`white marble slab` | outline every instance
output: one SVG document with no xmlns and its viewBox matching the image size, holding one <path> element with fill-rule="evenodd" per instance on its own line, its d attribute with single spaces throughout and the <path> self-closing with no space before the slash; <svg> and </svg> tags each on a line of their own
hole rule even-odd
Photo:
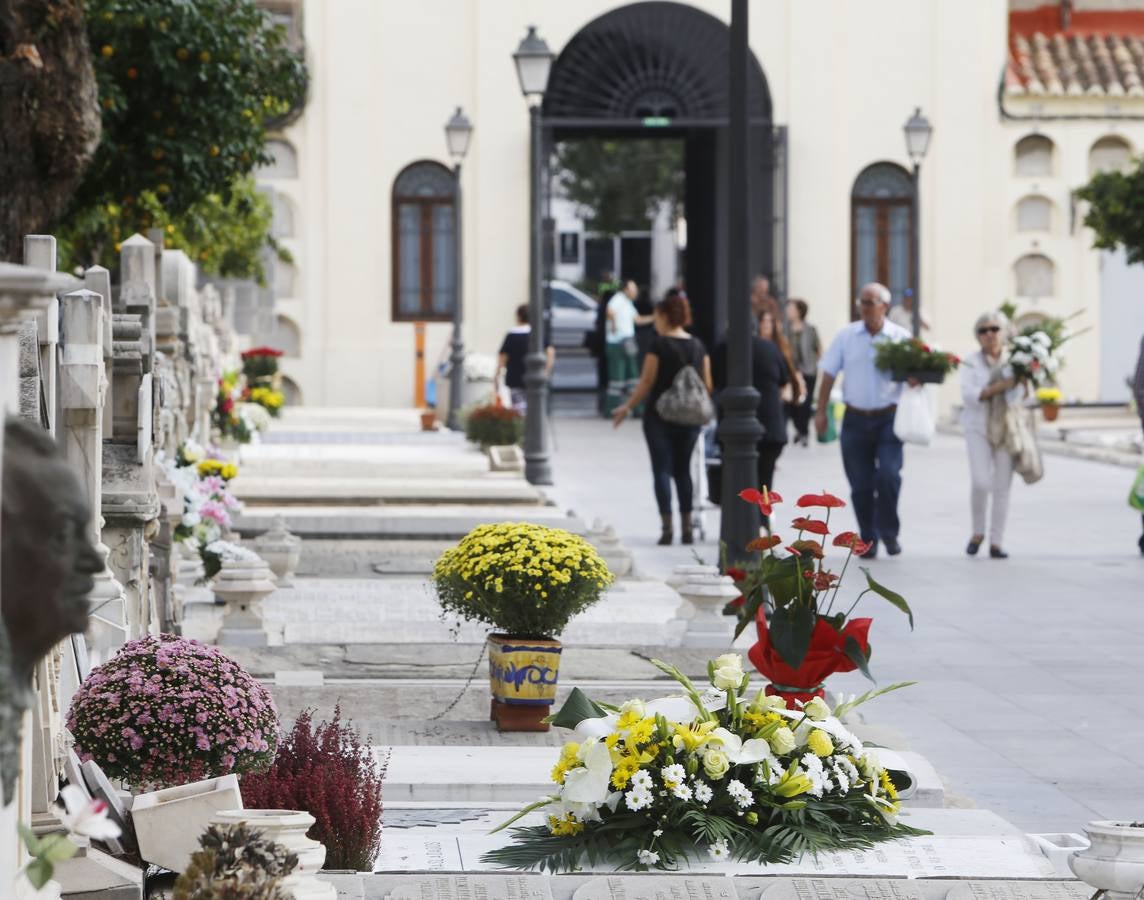
<svg viewBox="0 0 1144 900">
<path fill-rule="evenodd" d="M 235 496 L 247 503 L 279 502 L 332 503 L 350 502 L 356 504 L 379 503 L 451 503 L 538 505 L 544 501 L 543 493 L 522 479 L 493 478 L 379 477 L 390 472 L 357 473 L 347 477 L 330 472 L 321 474 L 283 473 L 280 478 L 245 471 L 230 484 Z"/>
</svg>

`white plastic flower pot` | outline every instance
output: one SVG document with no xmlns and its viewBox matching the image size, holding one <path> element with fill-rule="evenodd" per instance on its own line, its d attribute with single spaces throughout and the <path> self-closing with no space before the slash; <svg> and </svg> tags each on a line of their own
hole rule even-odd
<svg viewBox="0 0 1144 900">
<path fill-rule="evenodd" d="M 175 872 L 183 872 L 190 860 L 191 855 L 199 849 L 199 838 L 220 811 L 242 809 L 242 801 L 237 775 L 230 774 L 216 778 L 134 796 L 130 812 L 137 838 L 140 855 L 145 861 Z"/>
<path fill-rule="evenodd" d="M 297 900 L 336 900 L 337 892 L 332 884 L 320 881 L 315 876 L 325 862 L 326 848 L 322 844 L 305 836 L 316 820 L 305 811 L 261 809 L 223 810 L 214 817 L 213 822 L 220 825 L 232 825 L 242 823 L 260 832 L 265 840 L 282 845 L 297 855 L 298 865 L 282 884 L 283 889 Z"/>
</svg>

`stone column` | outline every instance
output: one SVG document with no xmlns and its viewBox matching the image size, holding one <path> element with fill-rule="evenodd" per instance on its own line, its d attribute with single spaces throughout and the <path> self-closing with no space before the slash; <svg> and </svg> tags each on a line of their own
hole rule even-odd
<svg viewBox="0 0 1144 900">
<path fill-rule="evenodd" d="M 50 431 L 57 435 L 57 348 L 59 340 L 58 328 L 59 314 L 58 302 L 53 298 L 49 305 L 36 312 L 37 334 L 39 345 L 40 374 Z M 52 235 L 26 235 L 24 239 L 24 250 L 25 264 L 29 267 L 55 273 L 57 267 L 56 240 Z"/>
<path fill-rule="evenodd" d="M 102 541 L 103 423 L 108 382 L 105 368 L 104 331 L 111 318 L 105 314 L 105 298 L 93 290 L 83 289 L 62 296 L 61 331 L 63 342 L 60 377 L 61 436 L 67 458 L 81 475 L 87 489 L 93 517 L 91 527 L 96 548 L 105 560 L 105 571 L 97 576 L 92 596 L 91 625 L 87 636 L 90 665 L 101 664 L 127 640 L 124 591 L 106 564 L 110 551 Z"/>
</svg>

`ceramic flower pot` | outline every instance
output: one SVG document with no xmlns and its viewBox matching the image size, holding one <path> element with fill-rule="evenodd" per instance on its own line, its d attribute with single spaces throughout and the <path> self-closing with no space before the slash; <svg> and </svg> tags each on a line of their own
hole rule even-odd
<svg viewBox="0 0 1144 900">
<path fill-rule="evenodd" d="M 138 843 L 140 856 L 145 861 L 176 872 L 184 871 L 192 854 L 199 849 L 198 838 L 220 810 L 241 808 L 242 802 L 237 777 L 232 774 L 220 777 L 137 795 L 133 799 L 130 812 Z"/>
<path fill-rule="evenodd" d="M 223 825 L 245 824 L 261 832 L 265 839 L 284 846 L 298 856 L 298 867 L 283 881 L 282 888 L 297 900 L 336 900 L 337 892 L 332 884 L 319 881 L 314 877 L 321 869 L 326 857 L 326 848 L 320 843 L 307 837 L 307 832 L 315 823 L 314 817 L 306 812 L 293 810 L 238 809 L 218 812 L 212 823 Z"/>
<path fill-rule="evenodd" d="M 1099 891 L 1104 891 L 1102 900 L 1133 900 L 1144 887 L 1144 826 L 1112 821 L 1095 821 L 1086 825 L 1084 830 L 1090 841 L 1090 847 L 1079 851 L 1069 859 L 1069 865 L 1078 878 Z"/>
<path fill-rule="evenodd" d="M 1043 403 L 1042 402 L 1041 407 L 1042 414 L 1045 420 L 1051 422 L 1057 420 L 1059 413 L 1059 404 Z"/>
<path fill-rule="evenodd" d="M 435 410 L 426 410 L 421 412 L 420 417 L 421 431 L 434 431 L 437 427 L 437 419 Z"/>
<path fill-rule="evenodd" d="M 490 718 L 496 722 L 499 731 L 549 731 L 549 725 L 541 721 L 548 715 L 555 700 L 560 657 L 562 647 L 559 641 L 548 639 L 515 638 L 509 635 L 493 634 L 487 640 L 492 701 Z"/>
</svg>

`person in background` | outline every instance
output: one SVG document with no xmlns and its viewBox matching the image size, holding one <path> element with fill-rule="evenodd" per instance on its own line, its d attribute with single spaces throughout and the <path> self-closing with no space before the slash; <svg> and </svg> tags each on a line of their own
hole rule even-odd
<svg viewBox="0 0 1144 900">
<path fill-rule="evenodd" d="M 585 334 L 584 344 L 596 361 L 597 385 L 597 407 L 599 415 L 607 417 L 606 396 L 608 377 L 608 364 L 606 350 L 607 312 L 607 303 L 613 293 L 619 288 L 613 277 L 613 272 L 605 271 L 596 289 L 597 311 L 594 330 Z"/>
<path fill-rule="evenodd" d="M 516 319 L 517 325 L 506 334 L 499 351 L 494 379 L 494 399 L 501 372 L 505 372 L 505 383 L 510 392 L 512 408 L 523 416 L 527 411 L 527 397 L 525 381 L 526 359 L 528 353 L 531 328 L 529 324 L 529 308 L 527 304 L 522 304 L 516 308 Z M 545 374 L 550 377 L 555 361 L 555 351 L 551 343 L 550 336 L 545 334 L 545 351 L 546 355 Z"/>
<path fill-rule="evenodd" d="M 786 305 L 786 329 L 789 337 L 795 367 L 802 376 L 805 386 L 802 402 L 787 404 L 787 412 L 796 429 L 796 442 L 808 446 L 809 425 L 818 364 L 821 354 L 821 342 L 816 328 L 807 322 L 808 304 L 803 299 L 790 299 Z"/>
<path fill-rule="evenodd" d="M 1133 393 L 1135 400 L 1138 414 L 1141 420 L 1142 428 L 1144 428 L 1144 337 L 1142 337 L 1140 349 L 1133 380 Z M 1144 533 L 1141 534 L 1138 544 L 1141 554 L 1144 554 Z"/>
<path fill-rule="evenodd" d="M 710 358 L 702 342 L 688 333 L 685 328 L 692 323 L 689 301 L 680 294 L 670 291 L 655 307 L 654 322 L 657 334 L 649 347 L 640 378 L 630 397 L 614 411 L 613 422 L 618 428 L 629 413 L 646 399 L 647 403 L 643 429 L 650 457 L 655 495 L 661 519 L 661 533 L 657 544 L 670 545 L 673 539 L 673 526 L 671 485 L 674 480 L 680 512 L 682 544 L 690 544 L 694 542 L 692 517 L 694 488 L 691 476 L 691 456 L 701 428 L 667 422 L 660 418 L 655 405 L 672 384 L 679 371 L 686 365 L 694 366 L 710 392 L 713 388 Z"/>
<path fill-rule="evenodd" d="M 913 317 L 914 297 L 912 289 L 906 289 L 903 293 L 901 303 L 893 307 L 889 314 L 889 319 L 894 323 L 904 328 L 912 334 L 913 330 Z M 923 314 L 920 319 L 920 327 L 921 333 L 930 330 L 930 324 Z"/>
<path fill-rule="evenodd" d="M 654 304 L 647 288 L 641 288 L 635 302 L 637 314 L 635 332 L 638 353 L 637 370 L 642 371 L 643 361 L 649 346 L 656 335 L 654 324 Z"/>
<path fill-rule="evenodd" d="M 803 377 L 795 363 L 791 347 L 782 328 L 781 312 L 777 301 L 773 298 L 768 298 L 764 304 L 758 320 L 759 336 L 775 343 L 784 361 L 788 374 L 787 383 L 782 387 L 781 398 L 782 403 L 801 403 L 805 397 L 806 387 Z M 782 442 L 784 446 L 787 441 L 785 434 L 786 420 L 783 416 L 784 436 Z"/>
<path fill-rule="evenodd" d="M 627 278 L 620 289 L 609 300 L 606 307 L 605 349 L 607 358 L 608 380 L 606 403 L 606 413 L 611 414 L 631 392 L 639 375 L 638 362 L 638 347 L 635 337 L 635 330 L 638 314 L 634 301 L 639 292 L 635 281 Z"/>
<path fill-rule="evenodd" d="M 775 488 L 774 475 L 777 461 L 788 439 L 781 397 L 781 390 L 790 383 L 790 369 L 774 339 L 776 331 L 773 311 L 764 307 L 760 319 L 759 328 L 752 345 L 752 384 L 759 395 L 756 416 L 763 429 L 763 434 L 757 445 L 757 487 Z M 713 357 L 713 375 L 716 392 L 727 388 L 727 348 L 724 340 L 716 347 Z"/>
<path fill-rule="evenodd" d="M 894 419 L 901 386 L 891 380 L 890 373 L 876 369 L 874 345 L 880 341 L 909 339 L 911 333 L 887 319 L 892 294 L 883 284 L 869 283 L 862 288 L 857 302 L 861 318 L 840 331 L 823 356 L 815 423 L 816 431 L 824 434 L 827 424 L 827 407 L 835 380 L 844 372 L 843 396 L 846 406 L 840 442 L 845 472 L 851 487 L 852 502 L 862 541 L 871 544 L 864 557 L 875 558 L 880 538 L 891 557 L 902 552 L 899 540 L 900 523 L 897 510 L 903 460 L 903 445 L 894 433 Z"/>
<path fill-rule="evenodd" d="M 756 321 L 761 317 L 764 308 L 769 303 L 777 302 L 771 297 L 769 289 L 770 282 L 768 278 L 762 275 L 758 275 L 752 280 L 750 300 L 752 313 Z"/>
<path fill-rule="evenodd" d="M 967 448 L 971 481 L 971 504 L 972 534 L 966 549 L 967 554 L 975 556 L 985 539 L 986 511 L 991 494 L 992 507 L 989 525 L 990 557 L 1000 559 L 1008 558 L 1002 547 L 1014 466 L 1012 455 L 1005 445 L 995 446 L 990 439 L 989 421 L 991 416 L 1003 414 L 1006 406 L 1021 403 L 1021 390 L 1010 368 L 1004 365 L 1003 353 L 1010 326 L 1001 312 L 986 312 L 976 320 L 975 333 L 980 349 L 966 357 L 959 368 L 961 383 L 962 406 L 961 420 Z"/>
</svg>

